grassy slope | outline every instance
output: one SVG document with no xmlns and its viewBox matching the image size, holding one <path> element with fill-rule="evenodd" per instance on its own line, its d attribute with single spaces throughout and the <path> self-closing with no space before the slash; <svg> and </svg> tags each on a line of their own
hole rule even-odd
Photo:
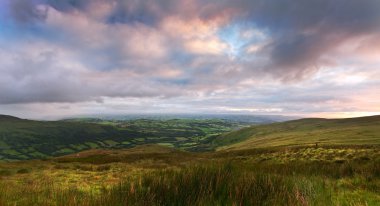
<svg viewBox="0 0 380 206">
<path fill-rule="evenodd" d="M 150 160 L 152 161 L 159 160 L 162 162 L 173 164 L 176 163 L 180 163 L 186 161 L 196 160 L 197 155 L 187 152 L 178 150 L 173 148 L 157 145 L 141 145 L 133 148 L 128 149 L 108 150 L 100 149 L 88 150 L 74 154 L 58 157 L 54 161 L 61 163 L 67 163 L 74 162 L 88 164 L 105 164 L 121 162 L 124 163 L 136 163 L 141 161 Z"/>
<path fill-rule="evenodd" d="M 44 122 L 19 119 L 11 117 L 7 118 L 3 116 L 0 119 L 0 158 L 17 159 L 42 158 L 51 155 L 60 154 L 60 150 L 64 155 L 64 148 L 68 151 L 76 151 L 75 145 L 90 141 L 103 140 L 117 134 L 117 131 L 111 127 L 102 125 L 81 123 L 61 122 Z M 84 144 L 82 149 L 89 149 Z"/>
<path fill-rule="evenodd" d="M 305 119 L 265 125 L 254 126 L 225 134 L 215 140 L 214 144 L 221 147 L 218 149 L 231 149 L 238 150 L 242 149 L 259 148 L 282 146 L 297 146 L 314 145 L 317 143 L 320 145 L 380 145 L 380 116 L 373 116 L 371 117 L 367 117 L 343 119 Z"/>
</svg>

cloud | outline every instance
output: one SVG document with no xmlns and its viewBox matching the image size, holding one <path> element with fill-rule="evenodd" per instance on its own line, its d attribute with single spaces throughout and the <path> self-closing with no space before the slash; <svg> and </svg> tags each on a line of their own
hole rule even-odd
<svg viewBox="0 0 380 206">
<path fill-rule="evenodd" d="M 232 111 L 268 111 L 265 107 L 278 109 L 283 112 L 300 110 L 301 106 L 314 111 L 325 109 L 324 104 L 337 106 L 336 102 L 359 101 L 352 92 L 342 96 L 354 85 L 361 85 L 354 91 L 377 91 L 380 48 L 377 43 L 380 35 L 380 3 L 375 0 L 310 0 L 285 0 L 280 2 L 272 0 L 246 0 L 228 1 L 200 0 L 150 0 L 146 1 L 126 0 L 74 0 L 70 1 L 44 0 L 5 0 L 0 3 L 1 18 L 0 37 L 0 104 L 55 103 L 59 104 L 92 102 L 105 104 L 113 98 L 137 98 L 139 102 L 146 98 L 165 106 L 169 102 L 178 102 L 179 108 L 194 104 L 199 108 L 226 108 Z M 202 99 L 198 105 L 191 99 Z M 352 76 L 363 77 L 360 81 Z"/>
<path fill-rule="evenodd" d="M 47 9 L 42 7 L 38 7 L 33 3 L 36 1 L 22 0 L 13 0 L 9 2 L 6 1 L 5 5 L 10 7 L 9 8 L 9 12 L 12 18 L 18 23 L 24 24 L 36 22 L 34 21 L 40 21 L 45 19 L 47 15 Z M 9 5 L 7 5 L 8 2 Z"/>
<path fill-rule="evenodd" d="M 379 12 L 380 6 L 379 2 L 370 0 L 366 1 L 337 1 L 324 0 L 320 1 L 283 1 L 279 3 L 275 1 L 257 1 L 243 2 L 252 9 L 249 11 L 250 19 L 259 27 L 265 29 L 270 33 L 271 41 L 262 49 L 268 56 L 268 63 L 265 69 L 278 77 L 287 80 L 298 80 L 309 76 L 331 61 L 328 55 L 331 52 L 337 47 L 345 43 L 352 38 L 359 38 L 370 33 L 379 33 L 380 23 Z"/>
</svg>

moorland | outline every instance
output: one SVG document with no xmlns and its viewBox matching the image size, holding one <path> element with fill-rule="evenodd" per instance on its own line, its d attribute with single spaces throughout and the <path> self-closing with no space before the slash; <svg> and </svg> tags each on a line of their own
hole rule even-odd
<svg viewBox="0 0 380 206">
<path fill-rule="evenodd" d="M 179 119 L 163 120 L 141 119 L 124 121 L 116 120 L 80 119 L 50 122 L 29 121 L 3 115 L 0 119 L 0 135 L 2 163 L 0 163 L 0 205 L 380 205 L 380 116 L 344 119 L 303 119 L 283 122 L 255 124 L 219 119 Z"/>
</svg>

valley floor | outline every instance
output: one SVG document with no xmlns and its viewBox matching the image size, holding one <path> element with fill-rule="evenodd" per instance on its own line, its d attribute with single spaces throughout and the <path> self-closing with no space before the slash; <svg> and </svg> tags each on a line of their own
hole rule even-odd
<svg viewBox="0 0 380 206">
<path fill-rule="evenodd" d="M 33 160 L 0 164 L 0 205 L 154 205 L 375 205 L 380 205 L 380 147 L 349 146 L 281 148 L 192 153 L 154 145 L 148 145 L 126 150 L 91 150 L 63 157 L 45 160 Z"/>
</svg>

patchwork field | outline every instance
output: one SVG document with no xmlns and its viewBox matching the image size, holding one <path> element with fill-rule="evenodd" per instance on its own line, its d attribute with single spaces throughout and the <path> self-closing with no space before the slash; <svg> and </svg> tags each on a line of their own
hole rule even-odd
<svg viewBox="0 0 380 206">
<path fill-rule="evenodd" d="M 47 158 L 55 156 L 60 156 L 74 153 L 89 149 L 122 148 L 130 148 L 144 144 L 158 144 L 190 151 L 199 151 L 212 150 L 211 141 L 217 136 L 223 133 L 241 128 L 246 126 L 251 123 L 238 122 L 227 120 L 212 119 L 208 120 L 186 119 L 158 120 L 141 119 L 124 121 L 120 120 L 80 119 L 61 121 L 35 121 L 19 119 L 14 117 L 0 116 L 0 161 L 5 161 L 35 159 Z"/>
</svg>

